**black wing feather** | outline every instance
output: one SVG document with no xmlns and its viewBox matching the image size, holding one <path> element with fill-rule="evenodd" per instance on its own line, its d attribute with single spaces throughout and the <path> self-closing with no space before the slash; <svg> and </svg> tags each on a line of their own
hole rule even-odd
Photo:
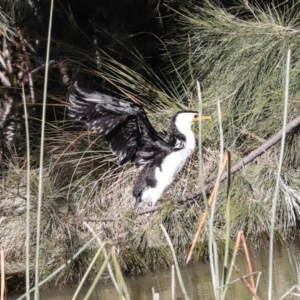
<svg viewBox="0 0 300 300">
<path fill-rule="evenodd" d="M 136 118 L 130 118 L 120 126 L 114 130 L 108 135 L 104 137 L 110 145 L 112 150 L 118 157 L 120 164 L 123 164 L 129 161 L 132 161 L 136 155 L 136 151 L 141 135 L 138 129 L 137 122 Z"/>
<path fill-rule="evenodd" d="M 69 98 L 70 102 L 69 111 L 69 115 L 84 122 L 88 127 L 103 136 L 106 141 L 110 144 L 112 150 L 117 156 L 120 163 L 122 164 L 130 161 L 138 165 L 146 164 L 162 151 L 171 151 L 172 146 L 166 135 L 157 133 L 149 121 L 145 112 L 142 107 L 129 100 L 118 99 L 107 95 L 96 92 L 89 93 L 81 90 L 75 83 L 75 93 L 71 94 Z"/>
</svg>

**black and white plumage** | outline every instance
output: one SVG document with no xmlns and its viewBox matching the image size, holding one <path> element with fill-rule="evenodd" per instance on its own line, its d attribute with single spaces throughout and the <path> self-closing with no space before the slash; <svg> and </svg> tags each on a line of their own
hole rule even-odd
<svg viewBox="0 0 300 300">
<path fill-rule="evenodd" d="M 118 158 L 120 164 L 131 162 L 138 166 L 145 165 L 138 177 L 133 190 L 133 195 L 136 200 L 135 207 L 142 201 L 151 202 L 153 206 L 161 197 L 164 192 L 173 181 L 177 173 L 179 172 L 195 149 L 196 141 L 190 125 L 199 120 L 198 112 L 192 111 L 182 111 L 175 114 L 172 119 L 170 125 L 170 131 L 166 133 L 157 132 L 150 123 L 144 110 L 141 106 L 129 100 L 118 99 L 98 92 L 88 92 L 81 90 L 75 83 L 75 92 L 69 96 L 70 103 L 69 110 L 70 116 L 83 122 L 90 128 L 102 136 L 110 145 L 112 150 Z"/>
</svg>

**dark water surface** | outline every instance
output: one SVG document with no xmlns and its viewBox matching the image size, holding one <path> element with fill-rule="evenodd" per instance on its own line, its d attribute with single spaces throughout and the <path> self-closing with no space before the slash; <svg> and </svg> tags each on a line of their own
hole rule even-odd
<svg viewBox="0 0 300 300">
<path fill-rule="evenodd" d="M 300 285 L 300 243 L 277 245 L 274 252 L 274 269 L 273 292 L 273 299 L 278 299 L 294 285 Z M 152 287 L 160 296 L 160 300 L 171 300 L 171 270 L 157 272 L 152 274 L 126 279 L 127 286 L 132 300 L 152 300 Z M 202 299 L 207 300 L 214 299 L 210 268 L 209 263 L 195 263 L 181 269 L 181 273 L 190 299 Z M 262 299 L 267 299 L 268 287 L 268 263 L 269 249 L 257 251 L 252 251 L 251 255 L 254 267 L 254 271 L 258 271 L 262 272 L 259 285 L 258 296 Z M 95 300 L 110 300 L 119 299 L 112 283 L 109 282 L 105 283 L 99 283 L 98 288 L 90 299 Z M 252 299 L 251 295 L 243 283 L 240 281 L 231 286 L 228 290 L 226 299 L 233 300 L 235 299 L 240 300 Z M 41 291 L 41 299 L 62 300 L 70 300 L 75 291 L 75 288 L 65 288 L 61 290 Z M 236 262 L 236 267 L 238 268 L 240 276 L 248 274 L 244 255 L 240 254 Z M 176 300 L 184 299 L 180 290 L 178 281 L 176 279 Z M 293 296 L 289 296 L 284 299 L 300 299 L 299 297 Z M 87 289 L 84 289 L 81 297 L 76 299 L 83 299 Z M 233 271 L 233 279 L 238 277 L 237 272 Z M 12 296 L 8 299 L 18 299 Z"/>
</svg>

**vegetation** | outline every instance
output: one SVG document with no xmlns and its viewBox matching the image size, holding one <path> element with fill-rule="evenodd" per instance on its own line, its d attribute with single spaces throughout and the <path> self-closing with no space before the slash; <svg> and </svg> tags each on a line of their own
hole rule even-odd
<svg viewBox="0 0 300 300">
<path fill-rule="evenodd" d="M 282 127 L 286 70 L 286 54 L 289 47 L 291 51 L 288 120 L 297 117 L 299 109 L 299 90 L 298 86 L 300 45 L 298 16 L 300 6 L 297 2 L 282 5 L 252 6 L 248 2 L 228 10 L 207 1 L 200 8 L 191 3 L 180 11 L 172 39 L 160 42 L 164 53 L 160 57 L 161 65 L 153 65 L 132 47 L 115 39 L 119 49 L 123 49 L 127 59 L 95 45 L 91 51 L 56 41 L 65 60 L 57 60 L 50 72 L 48 103 L 49 107 L 44 136 L 43 185 L 41 210 L 38 206 L 40 176 L 40 155 L 39 140 L 41 111 L 37 108 L 29 116 L 30 136 L 23 134 L 22 146 L 6 142 L 4 133 L 2 143 L 6 152 L 1 161 L 1 193 L 4 197 L 0 202 L 1 246 L 6 252 L 8 282 L 16 288 L 25 288 L 19 279 L 25 274 L 26 237 L 30 232 L 30 262 L 34 261 L 37 231 L 36 220 L 40 214 L 39 275 L 42 279 L 57 269 L 87 243 L 85 250 L 52 279 L 52 283 L 62 285 L 68 282 L 77 282 L 82 278 L 99 246 L 99 240 L 90 241 L 94 231 L 100 239 L 118 250 L 118 262 L 114 259 L 114 270 L 120 268 L 124 274 L 144 273 L 160 267 L 169 266 L 173 259 L 163 232 L 168 234 L 180 263 L 185 260 L 198 225 L 199 212 L 204 212 L 206 195 L 200 195 L 187 202 L 183 196 L 199 188 L 199 176 L 207 181 L 217 177 L 220 163 L 220 139 L 232 154 L 233 162 L 237 161 L 270 137 Z M 196 152 L 153 213 L 142 209 L 134 212 L 131 188 L 137 172 L 133 166 L 119 166 L 107 146 L 101 139 L 66 116 L 66 107 L 71 80 L 79 80 L 123 97 L 128 97 L 145 106 L 152 122 L 158 130 L 165 129 L 169 118 L 177 109 L 198 109 L 196 82 L 200 80 L 203 93 L 202 112 L 213 116 L 213 120 L 203 124 L 199 136 L 202 142 L 201 159 L 205 168 L 199 168 L 199 156 Z M 299 234 L 297 225 L 300 213 L 298 130 L 294 130 L 286 139 L 282 170 L 278 174 L 278 155 L 281 147 L 275 146 L 232 178 L 229 195 L 225 184 L 220 185 L 216 200 L 193 253 L 194 260 L 212 257 L 211 238 L 222 250 L 232 245 L 239 231 L 243 230 L 250 244 L 267 244 L 274 228 L 277 240 L 290 240 Z M 99 278 L 110 259 L 100 254 L 89 276 Z M 276 187 L 278 179 L 279 195 L 274 227 L 270 215 Z M 30 228 L 26 230 L 27 180 L 28 176 L 30 183 Z M 36 95 L 42 92 L 38 89 L 45 74 L 40 73 L 34 77 Z M 25 139 L 30 142 L 30 161 L 21 149 L 26 150 Z M 24 78 L 17 85 L 19 108 L 22 83 L 28 82 Z M 57 74 L 67 79 L 55 87 Z M 25 98 L 33 100 L 28 85 Z M 31 285 L 34 278 L 33 263 L 30 267 Z M 221 120 L 217 112 L 217 100 L 220 100 Z M 229 236 L 225 236 L 228 218 L 230 222 Z M 72 34 L 79 31 L 74 19 Z M 41 97 L 36 96 L 34 104 L 39 105 Z M 8 128 L 3 121 L 1 130 L 5 132 Z M 70 16 L 65 20 L 71 20 L 72 13 L 60 10 Z M 220 137 L 219 120 L 224 133 Z M 24 107 L 17 116 L 23 118 Z M 19 35 L 14 42 L 22 43 Z M 37 66 L 27 60 L 27 66 Z M 230 219 L 227 213 L 230 206 Z M 2 65 L 1 72 L 6 75 Z M 165 231 L 160 228 L 163 223 Z M 15 285 L 17 277 L 19 285 Z"/>
</svg>

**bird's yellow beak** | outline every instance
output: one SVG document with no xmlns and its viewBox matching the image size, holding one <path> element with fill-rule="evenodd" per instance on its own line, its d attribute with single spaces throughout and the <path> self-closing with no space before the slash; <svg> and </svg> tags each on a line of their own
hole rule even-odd
<svg viewBox="0 0 300 300">
<path fill-rule="evenodd" d="M 201 120 L 211 120 L 211 116 L 203 116 L 202 115 Z M 197 117 L 194 117 L 193 122 L 196 122 L 200 120 L 199 114 Z"/>
</svg>

